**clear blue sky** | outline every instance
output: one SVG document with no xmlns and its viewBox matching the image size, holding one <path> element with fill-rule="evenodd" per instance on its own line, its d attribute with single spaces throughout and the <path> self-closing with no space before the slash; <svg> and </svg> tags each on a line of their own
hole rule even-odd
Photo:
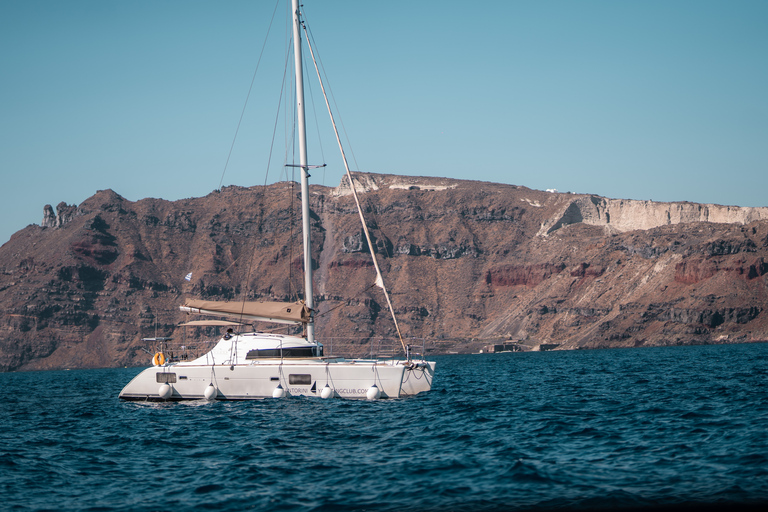
<svg viewBox="0 0 768 512">
<path fill-rule="evenodd" d="M 768 1 L 647 0 L 639 1 L 594 0 L 372 1 L 304 0 L 305 10 L 361 171 L 474 179 L 624 198 L 768 206 Z M 151 196 L 174 199 L 204 195 L 217 188 L 275 4 L 275 0 L 221 1 L 0 0 L 0 244 L 28 224 L 41 222 L 44 204 L 77 204 L 101 189 L 110 188 L 132 201 Z M 223 183 L 252 186 L 263 183 L 282 74 L 286 6 L 281 0 L 266 52 Z M 309 162 L 330 164 L 326 170 L 315 171 L 312 182 L 335 186 L 343 175 L 330 133 L 322 132 L 324 158 L 313 144 Z M 285 142 L 279 142 L 267 181 L 279 180 Z"/>
</svg>

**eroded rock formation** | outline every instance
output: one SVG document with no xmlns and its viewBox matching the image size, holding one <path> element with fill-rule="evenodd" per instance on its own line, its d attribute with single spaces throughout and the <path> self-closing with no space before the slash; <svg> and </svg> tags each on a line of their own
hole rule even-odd
<svg viewBox="0 0 768 512">
<path fill-rule="evenodd" d="M 68 205 L 64 202 L 60 202 L 57 206 L 55 215 L 51 205 L 45 205 L 43 219 L 41 223 L 41 227 L 48 228 L 59 228 L 72 220 L 78 213 L 78 208 L 73 205 Z"/>
</svg>

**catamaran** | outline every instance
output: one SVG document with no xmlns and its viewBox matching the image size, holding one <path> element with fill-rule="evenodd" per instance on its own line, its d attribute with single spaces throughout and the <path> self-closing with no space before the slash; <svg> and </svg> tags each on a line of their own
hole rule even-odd
<svg viewBox="0 0 768 512">
<path fill-rule="evenodd" d="M 228 331 L 209 352 L 193 360 L 169 361 L 162 352 L 154 353 L 153 366 L 144 370 L 128 383 L 119 394 L 120 399 L 147 401 L 218 399 L 235 400 L 305 396 L 375 399 L 403 397 L 429 391 L 432 386 L 436 362 L 425 360 L 423 352 L 417 359 L 404 341 L 376 257 L 352 176 L 308 37 L 307 43 L 325 100 L 376 272 L 376 284 L 383 290 L 403 351 L 403 358 L 379 359 L 351 359 L 324 355 L 324 346 L 315 339 L 314 308 L 310 235 L 309 182 L 304 104 L 304 84 L 302 62 L 302 31 L 307 32 L 297 0 L 291 0 L 296 105 L 301 179 L 302 230 L 304 261 L 304 300 L 296 302 L 226 302 L 188 299 L 179 308 L 186 313 L 234 318 L 239 322 L 247 321 L 302 325 L 302 336 L 262 332 L 238 333 Z"/>
</svg>

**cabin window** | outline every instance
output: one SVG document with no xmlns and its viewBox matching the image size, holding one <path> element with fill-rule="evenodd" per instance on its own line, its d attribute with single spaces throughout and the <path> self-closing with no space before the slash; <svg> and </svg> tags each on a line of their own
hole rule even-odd
<svg viewBox="0 0 768 512">
<path fill-rule="evenodd" d="M 312 376 L 309 374 L 289 374 L 289 385 L 308 385 L 312 383 Z"/>
<path fill-rule="evenodd" d="M 246 355 L 246 360 L 258 359 L 262 357 L 273 358 L 295 358 L 300 357 L 304 358 L 309 357 L 315 357 L 315 347 L 294 347 L 294 348 L 250 350 Z"/>
<path fill-rule="evenodd" d="M 176 381 L 176 374 L 174 373 L 162 373 L 158 372 L 157 374 L 156 372 L 156 382 L 159 383 L 175 383 Z"/>
</svg>

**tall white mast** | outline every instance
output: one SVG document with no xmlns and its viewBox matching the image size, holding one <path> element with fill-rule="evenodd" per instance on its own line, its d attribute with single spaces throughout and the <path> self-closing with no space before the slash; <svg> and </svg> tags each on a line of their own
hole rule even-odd
<svg viewBox="0 0 768 512">
<path fill-rule="evenodd" d="M 305 303 L 310 309 L 314 308 L 310 235 L 309 195 L 308 168 L 304 100 L 300 19 L 299 0 L 291 0 L 293 17 L 293 30 L 295 74 L 297 109 L 301 178 L 302 218 L 305 284 Z M 314 342 L 314 325 L 311 320 L 307 325 L 307 338 L 309 342 Z"/>
</svg>

